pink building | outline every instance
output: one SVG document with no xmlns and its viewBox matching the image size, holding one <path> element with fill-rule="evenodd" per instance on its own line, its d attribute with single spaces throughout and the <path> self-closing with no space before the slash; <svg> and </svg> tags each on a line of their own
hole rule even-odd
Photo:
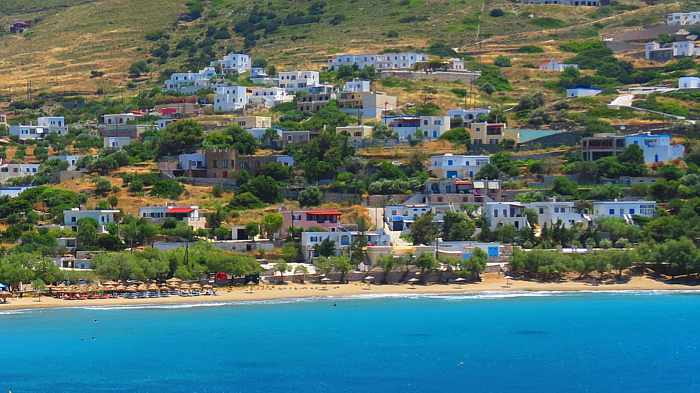
<svg viewBox="0 0 700 393">
<path fill-rule="evenodd" d="M 312 228 L 322 228 L 333 233 L 341 227 L 340 218 L 342 214 L 339 210 L 333 209 L 315 209 L 313 210 L 296 210 L 282 212 L 284 220 L 283 222 L 282 235 L 286 236 L 290 227 L 307 229 Z"/>
</svg>

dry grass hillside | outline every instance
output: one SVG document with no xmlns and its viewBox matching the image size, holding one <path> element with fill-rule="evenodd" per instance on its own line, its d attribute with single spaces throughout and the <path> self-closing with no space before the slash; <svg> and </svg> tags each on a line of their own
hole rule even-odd
<svg viewBox="0 0 700 393">
<path fill-rule="evenodd" d="M 14 20 L 33 20 L 37 23 L 30 31 L 20 35 L 0 34 L 0 95 L 23 95 L 28 81 L 32 81 L 34 91 L 73 91 L 93 93 L 99 89 L 109 93 L 127 85 L 127 68 L 137 60 L 146 59 L 154 44 L 145 39 L 146 33 L 168 32 L 170 48 L 175 48 L 183 38 L 200 39 L 209 28 L 227 28 L 231 34 L 230 38 L 217 41 L 214 50 L 218 56 L 229 50 L 242 50 L 244 43 L 243 36 L 234 32 L 234 26 L 249 17 L 253 9 L 274 15 L 279 26 L 272 32 L 255 30 L 257 40 L 251 50 L 254 57 L 262 57 L 283 68 L 300 67 L 321 68 L 331 55 L 343 52 L 365 52 L 392 49 L 423 49 L 438 42 L 483 56 L 483 61 L 489 62 L 494 55 L 510 53 L 522 44 L 540 44 L 552 50 L 554 43 L 567 39 L 599 36 L 609 29 L 626 28 L 660 21 L 663 14 L 681 7 L 680 3 L 666 1 L 651 7 L 639 0 L 620 0 L 616 6 L 606 7 L 527 6 L 504 0 L 365 0 L 342 1 L 240 0 L 203 0 L 203 17 L 191 23 L 176 23 L 177 16 L 188 9 L 184 0 L 6 0 L 0 3 L 0 22 L 4 25 Z M 155 69 L 187 69 L 186 51 L 171 54 L 166 63 Z M 290 15 L 318 16 L 313 23 L 286 23 Z M 501 9 L 505 14 L 497 18 L 489 14 L 494 9 Z M 323 3 L 322 11 L 314 13 L 313 3 Z M 104 72 L 103 76 L 91 78 L 91 71 Z M 547 56 L 558 55 L 554 48 Z"/>
<path fill-rule="evenodd" d="M 135 61 L 144 58 L 145 32 L 157 29 L 166 29 L 174 23 L 178 13 L 182 11 L 182 0 L 98 0 L 90 1 L 50 0 L 45 2 L 29 1 L 26 3 L 38 3 L 32 7 L 21 8 L 22 1 L 9 1 L 19 4 L 12 9 L 20 13 L 5 14 L 0 11 L 0 21 L 5 25 L 13 20 L 39 18 L 30 31 L 20 34 L 5 34 L 0 37 L 0 95 L 24 91 L 29 80 L 35 91 L 76 91 L 94 93 L 99 87 L 108 90 L 115 85 L 125 84 L 128 66 Z M 90 78 L 93 70 L 104 72 L 104 77 Z"/>
</svg>

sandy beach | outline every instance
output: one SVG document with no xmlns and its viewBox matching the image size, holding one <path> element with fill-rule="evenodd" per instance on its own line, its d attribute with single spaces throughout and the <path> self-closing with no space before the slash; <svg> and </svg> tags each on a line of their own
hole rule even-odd
<svg viewBox="0 0 700 393">
<path fill-rule="evenodd" d="M 623 283 L 604 283 L 596 286 L 594 279 L 589 282 L 578 281 L 546 282 L 507 279 L 494 273 L 484 275 L 481 283 L 453 284 L 409 285 L 405 284 L 369 285 L 363 283 L 335 284 L 326 285 L 309 283 L 303 284 L 269 285 L 252 287 L 218 288 L 216 296 L 182 297 L 176 296 L 164 298 L 126 299 L 63 300 L 42 296 L 40 301 L 36 298 L 9 298 L 7 304 L 0 304 L 0 311 L 43 308 L 100 306 L 124 306 L 163 305 L 278 300 L 301 298 L 350 297 L 354 296 L 426 294 L 444 295 L 449 294 L 471 294 L 483 292 L 572 291 L 638 291 L 642 290 L 657 291 L 678 291 L 700 290 L 700 286 L 693 285 L 671 284 L 651 278 L 636 276 Z"/>
</svg>

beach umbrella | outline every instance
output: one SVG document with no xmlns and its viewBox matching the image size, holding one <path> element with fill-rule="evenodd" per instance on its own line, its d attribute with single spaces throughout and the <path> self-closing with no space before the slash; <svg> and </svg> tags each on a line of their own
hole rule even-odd
<svg viewBox="0 0 700 393">
<path fill-rule="evenodd" d="M 170 283 L 168 284 L 175 283 L 181 283 L 182 281 L 181 279 L 173 277 L 167 280 L 166 279 L 166 283 Z"/>
<path fill-rule="evenodd" d="M 326 277 L 323 278 L 319 281 L 325 282 L 326 282 L 326 283 L 331 281 L 332 280 Z"/>
<path fill-rule="evenodd" d="M 372 281 L 376 278 L 374 276 L 368 275 L 370 276 L 367 276 L 363 279 L 367 281 Z"/>
<path fill-rule="evenodd" d="M 465 279 L 460 277 L 460 278 L 455 279 L 454 282 L 464 282 L 467 280 Z"/>
<path fill-rule="evenodd" d="M 103 283 L 102 284 L 102 285 L 107 286 L 115 286 L 119 284 L 117 282 L 113 281 L 109 280 L 111 281 L 107 281 Z"/>
<path fill-rule="evenodd" d="M 138 291 L 138 287 L 134 285 L 130 286 L 127 289 L 128 292 L 136 292 Z"/>
<path fill-rule="evenodd" d="M 200 284 L 196 283 L 192 284 L 191 285 L 191 289 L 194 290 L 201 290 L 202 288 L 202 286 Z"/>
<path fill-rule="evenodd" d="M 407 281 L 412 285 L 419 281 L 420 280 L 416 278 L 412 278 Z"/>
<path fill-rule="evenodd" d="M 190 285 L 186 283 L 184 283 L 180 285 L 180 289 L 183 290 L 188 290 L 190 289 Z"/>
<path fill-rule="evenodd" d="M 121 284 L 119 284 L 116 288 L 117 291 L 125 291 L 127 289 L 125 285 Z"/>
<path fill-rule="evenodd" d="M 156 291 L 160 289 L 159 288 L 157 284 L 153 283 L 148 286 L 148 289 L 152 291 Z"/>
</svg>

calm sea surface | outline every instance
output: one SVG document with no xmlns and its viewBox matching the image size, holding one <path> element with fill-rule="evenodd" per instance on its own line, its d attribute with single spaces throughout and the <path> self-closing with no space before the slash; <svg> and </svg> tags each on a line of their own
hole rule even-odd
<svg viewBox="0 0 700 393">
<path fill-rule="evenodd" d="M 0 314 L 0 392 L 210 392 L 453 392 L 536 393 L 617 392 L 700 392 L 700 294 L 547 294 L 514 297 L 510 295 L 324 300 L 199 307 L 84 309 L 62 309 Z"/>
</svg>

